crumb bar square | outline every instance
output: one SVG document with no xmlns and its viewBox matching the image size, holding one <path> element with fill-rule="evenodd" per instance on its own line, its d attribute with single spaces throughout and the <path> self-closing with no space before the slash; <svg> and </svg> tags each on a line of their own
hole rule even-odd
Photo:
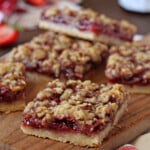
<svg viewBox="0 0 150 150">
<path fill-rule="evenodd" d="M 14 48 L 10 55 L 10 61 L 15 62 L 22 62 L 25 66 L 27 71 L 33 71 L 51 76 L 55 77 L 59 77 L 62 75 L 67 78 L 76 79 L 81 79 L 83 78 L 85 73 L 89 71 L 92 67 L 101 62 L 103 54 L 108 51 L 107 50 L 107 46 L 103 44 L 86 41 L 81 40 L 69 37 L 65 35 L 57 33 L 51 32 L 47 32 L 36 37 L 28 43 L 21 45 L 16 48 Z"/>
<path fill-rule="evenodd" d="M 8 112 L 12 111 L 21 110 L 24 108 L 25 102 L 25 92 L 26 84 L 25 73 L 25 69 L 23 65 L 24 64 L 19 63 L 15 63 L 3 62 L 5 63 L 0 63 L 0 111 L 3 112 Z"/>
<path fill-rule="evenodd" d="M 79 80 L 69 80 L 66 82 L 62 82 L 58 79 L 48 83 L 47 87 L 38 93 L 35 99 L 27 104 L 23 114 L 23 120 L 21 126 L 22 131 L 26 134 L 33 135 L 44 138 L 50 138 L 58 141 L 65 142 L 69 142 L 75 145 L 94 147 L 98 146 L 108 134 L 111 129 L 112 129 L 114 124 L 116 124 L 123 114 L 126 108 L 127 104 L 127 94 L 123 86 L 118 84 L 112 85 L 100 85 L 92 82 L 88 80 L 83 81 Z"/>
<path fill-rule="evenodd" d="M 102 14 L 100 14 L 95 11 L 91 9 L 85 9 L 77 10 L 67 7 L 63 8 L 55 7 L 54 8 L 50 8 L 46 10 L 42 13 L 41 20 L 39 24 L 39 27 L 43 29 L 48 29 L 67 34 L 71 36 L 73 36 L 85 39 L 94 41 L 98 41 L 106 43 L 112 45 L 112 44 L 119 45 L 125 42 L 131 42 L 136 31 L 136 27 L 132 24 L 125 20 L 119 21 L 112 19 Z"/>
<path fill-rule="evenodd" d="M 120 83 L 126 85 L 130 90 L 133 89 L 133 92 L 147 93 L 149 91 L 150 79 L 150 47 L 145 45 L 140 45 L 136 43 L 134 43 L 132 44 L 126 45 L 118 47 L 114 47 L 110 50 L 110 54 L 108 58 L 106 70 L 105 75 L 106 73 L 106 76 L 110 82 L 111 83 Z"/>
</svg>

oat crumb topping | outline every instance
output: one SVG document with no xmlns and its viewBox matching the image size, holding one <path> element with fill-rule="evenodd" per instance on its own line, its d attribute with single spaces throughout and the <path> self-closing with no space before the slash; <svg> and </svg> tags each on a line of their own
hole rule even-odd
<svg viewBox="0 0 150 150">
<path fill-rule="evenodd" d="M 146 84 L 150 83 L 150 47 L 145 45 L 140 45 L 136 43 L 132 43 L 134 44 L 128 44 L 123 46 L 117 47 L 112 47 L 110 51 L 110 55 L 108 59 L 106 72 L 106 76 L 111 80 L 117 80 L 117 79 L 122 83 L 134 84 L 132 83 Z"/>
<path fill-rule="evenodd" d="M 108 121 L 112 120 L 116 113 L 119 109 L 126 99 L 127 94 L 125 91 L 124 87 L 122 85 L 116 84 L 112 86 L 108 85 L 99 85 L 90 81 L 86 80 L 87 81 L 73 80 L 69 80 L 65 83 L 61 82 L 61 81 L 57 79 L 53 81 L 48 83 L 47 87 L 37 94 L 37 97 L 31 102 L 29 102 L 24 111 L 24 116 L 31 116 L 36 118 L 42 124 L 43 120 L 49 122 L 50 122 L 55 118 L 63 119 L 64 118 L 68 118 L 70 117 L 74 119 L 81 125 L 91 125 L 95 122 L 105 125 Z"/>
<path fill-rule="evenodd" d="M 25 74 L 25 70 L 24 66 L 20 63 L 15 63 L 3 62 L 5 63 L 0 63 L 0 88 L 3 88 L 5 87 L 5 91 L 7 89 L 8 91 L 8 89 L 13 92 L 21 91 L 22 90 L 26 87 Z M 2 91 L 4 92 L 3 90 L 1 89 L 1 93 Z"/>
<path fill-rule="evenodd" d="M 10 60 L 10 61 L 15 62 L 21 62 L 25 65 L 26 69 L 30 71 L 34 71 L 49 75 L 53 75 L 55 77 L 60 77 L 61 74 L 69 78 L 76 78 L 78 79 L 83 78 L 84 74 L 91 68 L 92 64 L 96 64 L 101 62 L 101 60 L 103 53 L 107 51 L 107 46 L 99 43 L 96 43 L 80 40 L 73 38 L 67 36 L 62 34 L 51 32 L 47 32 L 47 33 L 39 35 L 29 42 L 25 44 L 21 45 L 16 48 L 15 47 L 11 53 Z"/>
</svg>

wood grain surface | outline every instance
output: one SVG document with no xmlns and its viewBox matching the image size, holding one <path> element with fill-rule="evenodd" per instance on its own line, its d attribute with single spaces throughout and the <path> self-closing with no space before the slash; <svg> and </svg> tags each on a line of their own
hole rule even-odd
<svg viewBox="0 0 150 150">
<path fill-rule="evenodd" d="M 150 95 L 132 94 L 129 99 L 128 104 L 128 110 L 121 119 L 118 124 L 110 134 L 104 141 L 102 145 L 95 149 L 90 150 L 109 150 L 114 149 L 121 145 L 129 142 L 133 140 L 138 136 L 150 129 Z M 79 147 L 69 144 L 58 142 L 48 139 L 43 139 L 32 136 L 28 136 L 22 133 L 20 129 L 20 125 L 22 118 L 22 112 L 13 112 L 15 113 L 5 114 L 1 113 L 0 116 L 1 123 L 0 124 L 0 150 L 56 150 L 85 150 L 88 148 Z M 26 91 L 27 97 L 27 102 L 31 100 L 35 97 L 36 93 L 44 87 L 47 82 L 53 79 L 42 75 L 36 74 L 26 73 L 28 86 Z M 101 83 L 106 83 L 106 79 L 104 75 L 105 64 L 101 64 L 100 66 L 86 75 L 85 79 L 90 79 L 94 82 Z M 150 43 L 150 34 L 143 39 L 141 43 L 148 44 Z"/>
<path fill-rule="evenodd" d="M 102 145 L 97 148 L 92 150 L 102 149 L 100 150 L 110 150 L 116 148 L 121 145 L 127 143 L 136 138 L 136 137 L 150 129 L 150 95 L 131 95 L 129 99 L 128 106 L 129 104 L 128 110 L 124 115 L 117 126 L 115 126 L 114 130 L 110 133 L 109 137 L 105 139 Z M 20 125 L 22 118 L 22 112 L 14 112 L 16 113 L 4 114 L 0 114 L 0 121 L 1 119 L 0 128 L 0 142 L 3 147 L 3 150 L 58 150 L 83 150 L 87 149 L 87 147 L 83 148 L 84 147 L 78 147 L 71 144 L 58 142 L 48 139 L 44 139 L 32 136 L 25 135 L 20 129 Z M 27 77 L 28 85 L 26 93 L 27 95 L 27 101 L 28 101 L 32 100 L 38 91 L 43 88 L 48 81 L 52 80 L 52 79 L 42 75 L 27 73 Z M 86 79 L 90 79 L 94 82 L 103 83 L 107 82 L 104 76 L 104 71 L 103 71 L 105 66 L 103 63 L 100 67 L 92 71 L 88 74 L 87 73 Z"/>
</svg>

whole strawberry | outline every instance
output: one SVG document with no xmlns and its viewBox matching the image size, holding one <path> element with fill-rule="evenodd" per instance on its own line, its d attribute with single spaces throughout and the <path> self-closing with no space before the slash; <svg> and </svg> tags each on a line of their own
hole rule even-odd
<svg viewBox="0 0 150 150">
<path fill-rule="evenodd" d="M 6 24 L 0 24 L 0 47 L 5 46 L 7 46 L 13 43 L 17 40 L 19 34 L 17 30 L 10 26 Z"/>
</svg>

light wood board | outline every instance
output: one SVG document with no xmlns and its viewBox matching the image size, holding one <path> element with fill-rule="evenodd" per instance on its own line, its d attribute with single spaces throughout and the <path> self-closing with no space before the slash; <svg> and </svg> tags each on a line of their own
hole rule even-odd
<svg viewBox="0 0 150 150">
<path fill-rule="evenodd" d="M 110 150 L 117 147 L 121 145 L 129 142 L 134 139 L 139 135 L 145 132 L 149 129 L 150 129 L 150 95 L 131 95 L 129 99 L 128 106 L 129 104 L 128 111 L 123 117 L 120 121 L 118 125 L 113 130 L 108 138 L 104 140 L 103 144 L 98 148 L 96 149 L 109 150 Z M 79 147 L 69 144 L 58 142 L 48 139 L 44 139 L 26 135 L 22 133 L 20 129 L 20 125 L 22 118 L 22 112 L 14 112 L 16 113 L 4 114 L 0 114 L 0 121 L 1 119 L 0 128 L 0 143 L 6 144 L 5 147 L 9 149 L 9 146 L 14 149 L 19 150 L 42 150 L 40 149 L 47 150 L 84 150 L 88 148 Z M 27 96 L 27 101 L 29 101 L 33 99 L 38 91 L 43 88 L 48 81 L 53 80 L 45 76 L 34 74 L 27 73 L 28 84 L 27 91 L 26 90 Z M 91 80 L 94 82 L 103 83 L 107 82 L 102 71 L 104 68 L 102 64 L 98 69 L 94 70 L 88 74 L 86 78 Z"/>
<path fill-rule="evenodd" d="M 121 119 L 118 124 L 110 134 L 108 138 L 105 139 L 102 145 L 95 149 L 94 148 L 91 150 L 111 150 L 115 149 L 120 145 L 128 143 L 133 140 L 138 136 L 147 131 L 150 129 L 150 94 L 145 95 L 139 94 L 133 94 L 129 96 L 128 106 L 128 110 Z M 33 136 L 29 136 L 22 133 L 20 129 L 20 125 L 22 118 L 22 112 L 14 112 L 16 113 L 4 114 L 0 114 L 0 150 L 85 150 L 89 148 L 85 147 L 78 147 L 71 144 L 63 143 L 54 141 L 54 140 L 38 138 Z M 33 99 L 38 91 L 42 89 L 48 81 L 52 80 L 52 79 L 45 76 L 35 74 L 27 73 L 28 86 L 26 91 L 27 95 L 27 101 L 29 101 Z M 104 77 L 104 73 L 105 65 L 103 64 L 96 69 L 87 74 L 86 79 L 90 79 L 94 82 L 101 83 L 106 83 L 106 78 Z M 143 43 L 150 43 L 150 36 L 147 36 Z"/>
</svg>

